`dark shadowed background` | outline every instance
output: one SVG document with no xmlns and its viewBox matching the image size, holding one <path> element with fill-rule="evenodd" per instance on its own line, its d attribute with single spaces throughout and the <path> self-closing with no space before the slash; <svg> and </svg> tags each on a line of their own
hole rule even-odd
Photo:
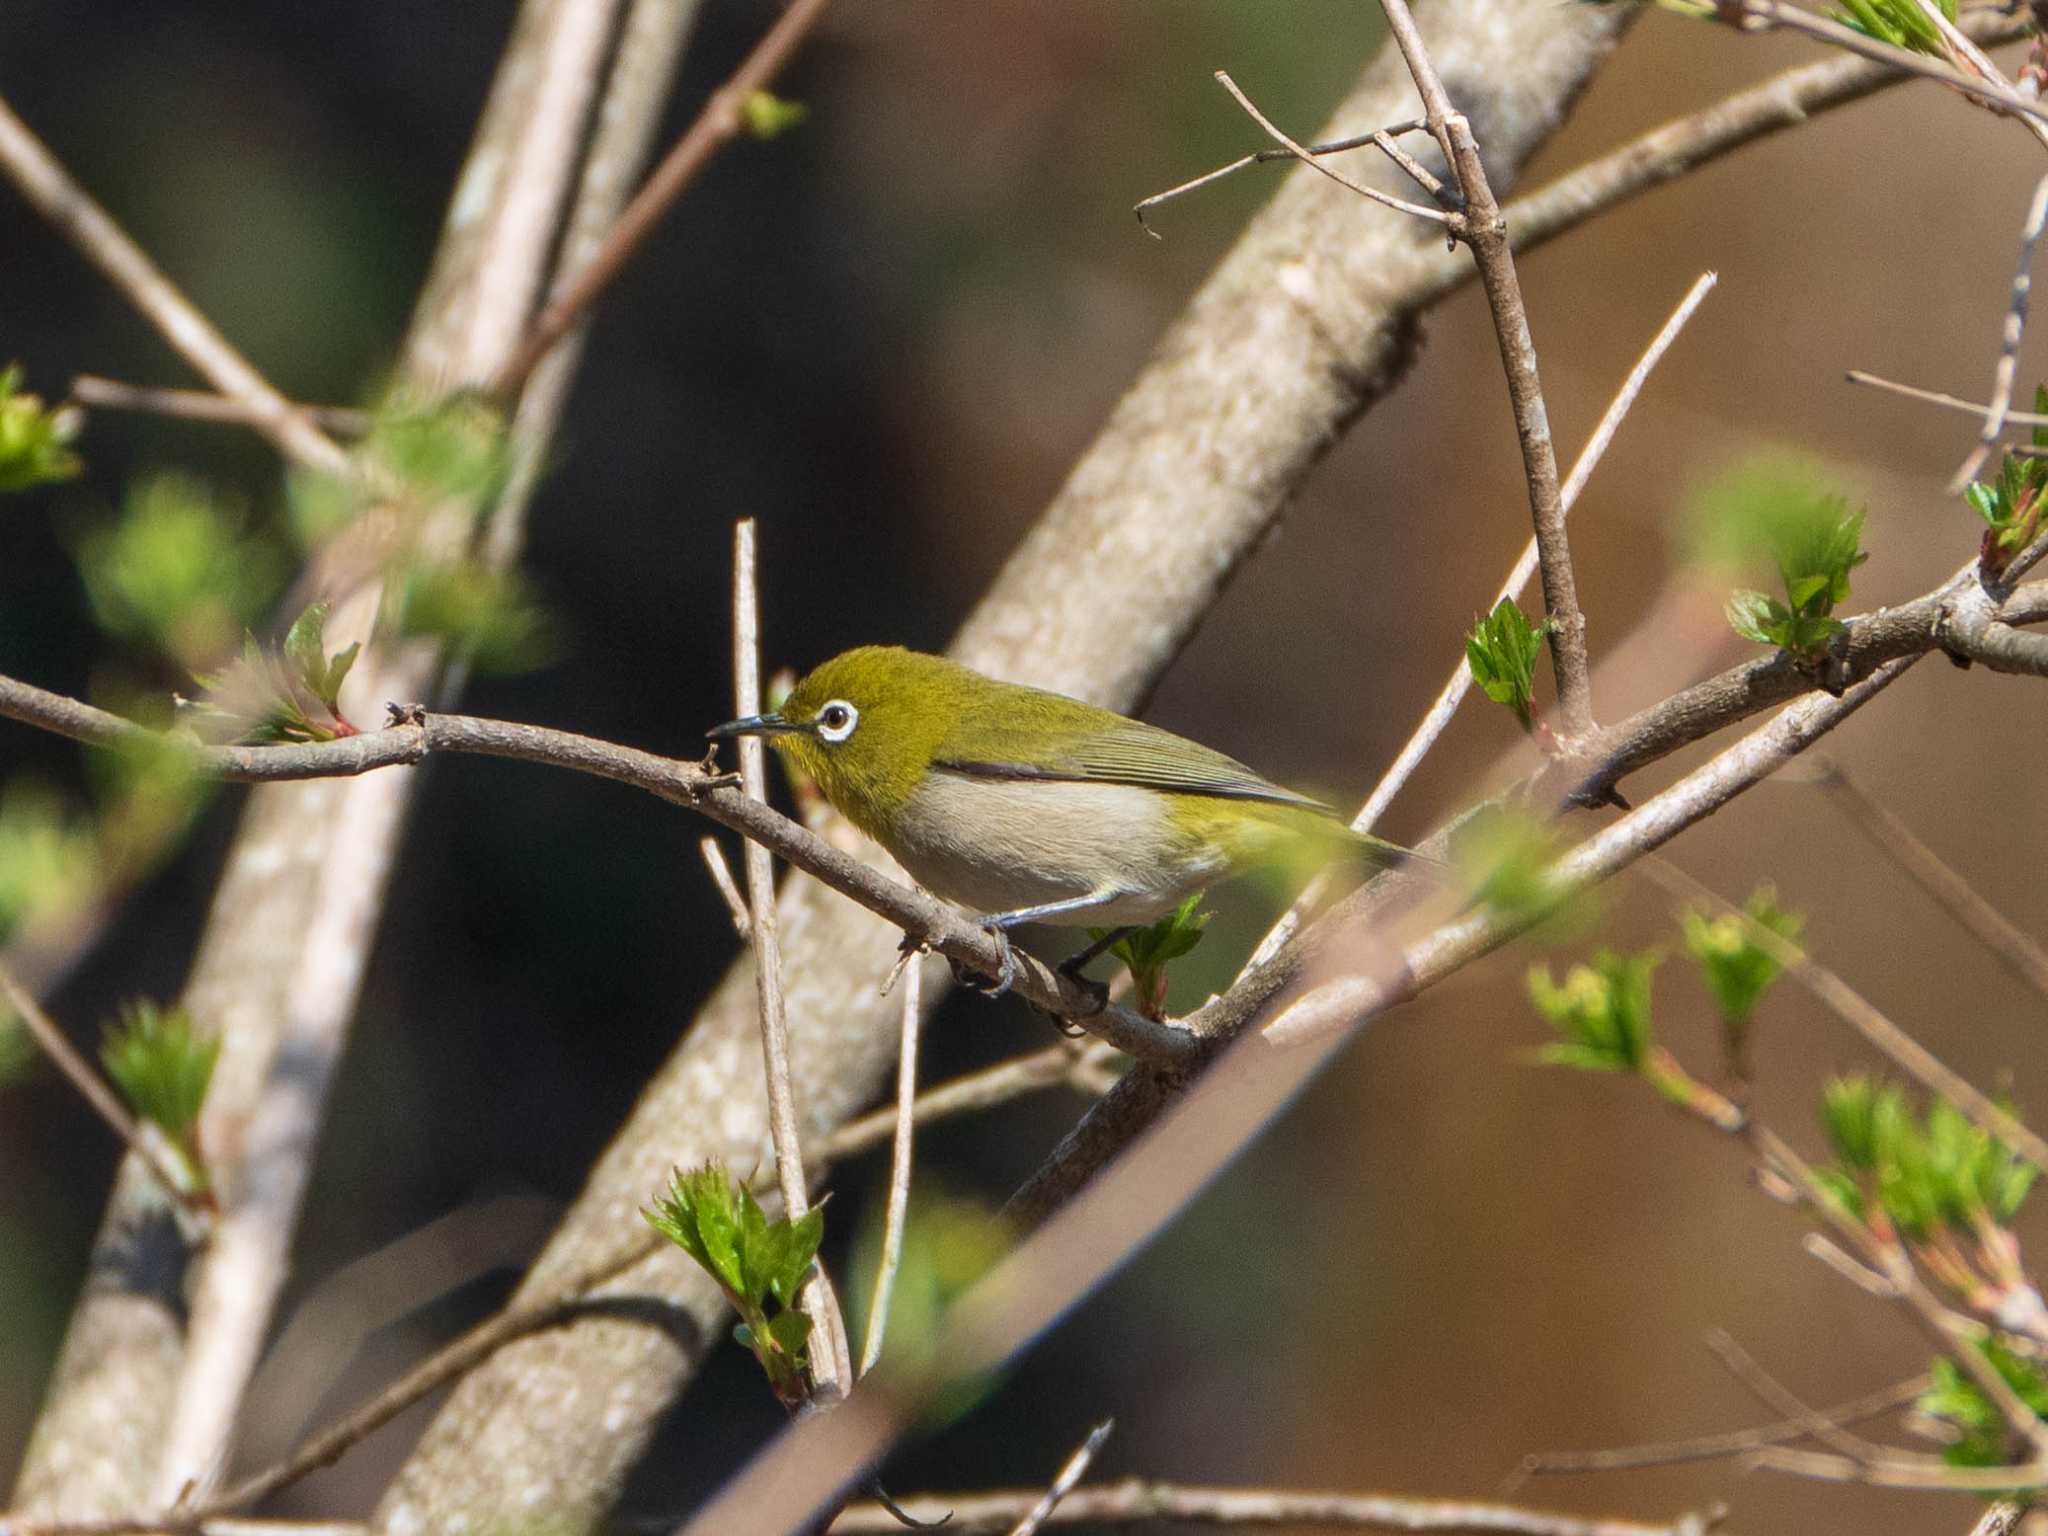
<svg viewBox="0 0 2048 1536">
<path fill-rule="evenodd" d="M 1130 203 L 1259 142 L 1210 77 L 1224 67 L 1281 123 L 1306 135 L 1377 43 L 1377 11 L 1358 1 L 847 0 L 782 85 L 813 110 L 800 131 L 720 158 L 599 314 L 526 562 L 567 636 L 553 666 L 470 686 L 466 707 L 690 755 L 729 709 L 728 554 L 734 517 L 761 520 L 768 664 L 800 666 L 871 639 L 939 648 L 1051 494 L 1166 323 L 1280 172 L 1254 173 L 1163 210 L 1148 241 Z M 1481 965 L 1370 1032 L 1188 1215 L 966 1417 L 890 1465 L 892 1489 L 1040 1482 L 1099 1417 L 1119 1418 L 1099 1473 L 1490 1496 L 1525 1452 L 1687 1435 L 1767 1418 L 1700 1346 L 1719 1325 L 1810 1401 L 1845 1397 L 1920 1369 L 1925 1353 L 1900 1318 L 1800 1254 L 1801 1223 L 1754 1192 L 1737 1151 L 1622 1084 L 1534 1069 L 1523 944 Z M 2033 164 L 2016 129 L 1919 86 L 1750 151 L 1546 249 L 1523 268 L 1555 424 L 1568 455 L 1684 287 L 1711 266 L 1723 281 L 1634 414 L 1573 524 L 1605 719 L 1743 652 L 1678 566 L 1687 489 L 1722 465 L 1779 441 L 1803 444 L 1870 513 L 1855 608 L 1921 592 L 1975 548 L 1975 520 L 1940 488 L 1968 443 L 1968 423 L 1844 386 L 1848 366 L 1983 395 Z M 505 1263 L 372 1335 L 353 1359 L 264 1378 L 266 1434 L 341 1405 L 498 1299 L 586 1168 L 735 948 L 685 814 L 613 786 L 509 764 L 456 759 L 432 767 L 384 923 L 302 1231 L 295 1300 L 349 1313 L 336 1271 L 441 1215 L 495 1199 L 454 1244 Z M 280 387 L 303 400 L 361 400 L 390 361 L 508 22 L 510 4 L 369 0 L 347 7 L 13 0 L 0 10 L 0 92 Z M 1301 785 L 1358 800 L 1434 693 L 1529 527 L 1504 391 L 1484 311 L 1470 292 L 1438 313 L 1406 387 L 1350 433 L 1157 690 L 1148 714 Z M 2040 1109 L 2043 1011 L 1807 786 L 1767 785 L 1679 842 L 1678 860 L 1731 896 L 1768 877 L 1809 914 L 1813 946 L 1950 1063 Z M 1829 747 L 2024 927 L 2048 904 L 2039 830 L 2010 788 L 2048 741 L 2036 687 L 1927 662 Z M 138 470 L 185 465 L 276 517 L 281 483 L 271 451 L 234 430 L 101 416 L 86 436 L 87 479 L 0 506 L 0 672 L 82 694 L 106 660 L 68 551 Z M 0 1466 L 16 1464 L 80 1276 L 116 1149 L 47 1073 L 0 1093 Z M 80 371 L 187 384 L 183 368 L 73 252 L 0 191 L 0 352 L 49 395 Z M 1646 1518 L 1730 1500 L 1737 1530 L 1958 1532 L 1971 1502 L 1817 1487 L 1712 1466 L 1538 1484 L 1526 1499 Z M 1533 181 L 1808 53 L 1649 15 L 1535 169 Z M 178 991 L 235 811 L 224 800 L 50 1003 L 82 1037 L 124 997 Z M 726 1348 L 681 1404 L 630 1493 L 631 1512 L 671 1511 L 724 1475 L 780 1418 L 747 1359 Z M 1054 1095 L 926 1135 L 919 1174 L 1000 1201 L 1081 1109 Z M 1865 1058 L 1841 1026 L 1787 986 L 1768 1002 L 1759 1047 L 1762 1112 L 1807 1147 L 1819 1075 Z M 1506 712 L 1473 704 L 1383 828 L 1420 836 L 1514 740 Z M 1018 1004 L 954 998 L 928 1038 L 930 1081 L 1045 1042 L 1048 1027 Z M 417 1411 L 283 1502 L 285 1513 L 362 1512 L 423 1420 Z M 754 0 L 711 0 L 688 55 L 677 129 L 770 19 Z M 1662 972 L 1660 1026 L 1703 1068 L 1713 1039 L 1705 997 L 1677 961 Z M 1189 1002 L 1228 977 L 1264 915 L 1234 902 L 1180 984 Z M 1668 902 L 1629 880 L 1614 889 L 1604 938 L 1638 945 L 1670 938 Z M 79 783 L 71 747 L 1 727 L 0 774 Z M 837 1179 L 830 1253 L 842 1252 L 877 1176 L 871 1161 Z M 339 1350 L 361 1323 L 317 1329 Z"/>
</svg>

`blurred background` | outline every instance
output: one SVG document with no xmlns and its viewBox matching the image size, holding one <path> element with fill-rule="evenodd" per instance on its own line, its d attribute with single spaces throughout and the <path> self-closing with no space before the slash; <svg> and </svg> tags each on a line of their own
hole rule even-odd
<svg viewBox="0 0 2048 1536">
<path fill-rule="evenodd" d="M 525 562 L 561 636 L 549 666 L 471 685 L 467 707 L 690 755 L 728 708 L 727 559 L 733 518 L 761 520 L 768 663 L 801 667 L 859 641 L 941 648 L 1277 171 L 1249 174 L 1166 208 L 1146 240 L 1132 202 L 1258 144 L 1210 74 L 1225 67 L 1280 124 L 1307 135 L 1377 45 L 1376 13 L 1349 0 L 1042 3 L 873 0 L 834 10 L 780 88 L 812 109 L 800 130 L 723 154 L 599 314 Z M 1624 1083 L 1536 1069 L 1525 968 L 1581 957 L 1593 939 L 1553 952 L 1517 944 L 1375 1027 L 1170 1231 L 961 1420 L 901 1452 L 884 1479 L 896 1491 L 1042 1482 L 1097 1419 L 1119 1419 L 1097 1474 L 1489 1497 L 1527 1452 L 1685 1436 L 1768 1419 L 1700 1344 L 1719 1326 L 1812 1403 L 1856 1394 L 1925 1367 L 1903 1319 L 1801 1255 L 1801 1222 L 1754 1191 L 1739 1152 Z M 1926 86 L 1840 112 L 1647 198 L 1532 257 L 1523 272 L 1560 445 L 1570 455 L 1673 302 L 1708 267 L 1722 283 L 1640 403 L 1573 520 L 1605 720 L 1745 652 L 1679 566 L 1690 489 L 1759 448 L 1797 443 L 1869 514 L 1853 609 L 1920 593 L 1975 550 L 1976 520 L 1941 488 L 1970 441 L 1969 421 L 1846 387 L 1850 366 L 1983 398 L 2035 164 L 2019 131 Z M 496 1302 L 735 949 L 688 817 L 620 789 L 507 763 L 436 763 L 393 892 L 302 1231 L 295 1293 L 328 1355 L 274 1390 L 272 1423 L 333 1411 Z M 510 18 L 510 4 L 370 0 L 348 7 L 14 0 L 0 10 L 0 92 L 280 388 L 303 400 L 359 402 L 388 368 Z M 1431 318 L 1419 366 L 1337 449 L 1156 691 L 1148 715 L 1299 784 L 1356 802 L 1406 736 L 1528 532 L 1517 454 L 1484 306 L 1469 291 Z M 1808 785 L 1766 785 L 1679 842 L 1677 860 L 1731 897 L 1772 878 L 1826 958 L 1954 1067 L 2044 1105 L 2043 1001 L 2012 982 Z M 1850 724 L 1828 749 L 2024 927 L 2048 904 L 2039 830 L 2009 792 L 2048 742 L 2034 687 L 1927 663 Z M 78 695 L 151 670 L 96 631 L 73 552 L 143 471 L 181 466 L 271 524 L 284 515 L 274 455 L 236 430 L 99 415 L 83 440 L 85 478 L 0 507 L 0 672 Z M 112 1142 L 52 1074 L 0 1088 L 0 1466 L 17 1466 L 116 1161 Z M 10 193 L 0 190 L 0 354 L 49 396 L 83 370 L 151 384 L 192 382 L 141 321 Z M 1712 1465 L 1538 1483 L 1525 1500 L 1649 1519 L 1727 1500 L 1738 1530 L 1957 1532 L 1972 1501 L 1807 1485 Z M 1523 185 L 1809 54 L 1648 14 Z M 178 992 L 237 806 L 222 798 L 49 1003 L 82 1039 L 125 998 Z M 781 1417 L 743 1353 L 727 1347 L 689 1391 L 628 1494 L 629 1513 L 671 1512 L 720 1479 Z M 1083 1107 L 1053 1094 L 925 1135 L 919 1177 L 999 1202 Z M 1757 1048 L 1762 1114 L 1811 1149 L 1820 1076 L 1866 1058 L 1844 1029 L 1788 984 L 1767 1002 Z M 362 1340 L 344 1266 L 483 1200 L 449 1242 L 504 1262 Z M 1419 838 L 1516 739 L 1504 710 L 1469 707 L 1382 829 Z M 1019 1004 L 953 998 L 927 1038 L 928 1081 L 1046 1043 L 1048 1027 Z M 365 1511 L 425 1419 L 419 1409 L 277 1506 L 304 1514 Z M 772 17 L 763 3 L 706 5 L 670 124 L 677 131 Z M 87 792 L 78 753 L 31 730 L 0 728 L 0 781 Z M 1698 983 L 1676 962 L 1661 975 L 1659 1027 L 1704 1072 L 1714 1023 Z M 1236 968 L 1266 914 L 1232 902 L 1179 983 L 1193 1001 Z M 1636 946 L 1673 938 L 1669 901 L 1625 880 L 1596 938 Z M 871 1159 L 835 1178 L 836 1252 L 879 1175 Z M 1627 786 L 1638 800 L 1700 752 Z"/>
</svg>

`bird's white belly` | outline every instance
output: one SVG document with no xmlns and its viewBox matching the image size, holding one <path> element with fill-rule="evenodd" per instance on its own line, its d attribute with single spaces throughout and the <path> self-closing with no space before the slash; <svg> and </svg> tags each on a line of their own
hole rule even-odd
<svg viewBox="0 0 2048 1536">
<path fill-rule="evenodd" d="M 984 916 L 1068 900 L 1100 890 L 1115 893 L 1105 902 L 1046 921 L 1082 927 L 1152 922 L 1218 875 L 1217 863 L 1192 850 L 1180 851 L 1164 822 L 1168 797 L 1136 786 L 1066 781 L 990 780 L 935 770 L 905 808 L 888 842 L 891 851 L 915 879 L 935 894 Z"/>
</svg>

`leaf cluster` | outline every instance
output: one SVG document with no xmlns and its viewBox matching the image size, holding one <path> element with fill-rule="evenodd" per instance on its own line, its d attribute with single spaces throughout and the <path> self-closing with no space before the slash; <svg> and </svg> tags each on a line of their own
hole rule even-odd
<svg viewBox="0 0 2048 1536">
<path fill-rule="evenodd" d="M 1602 948 L 1589 963 L 1572 965 L 1561 985 L 1554 980 L 1547 965 L 1534 965 L 1526 975 L 1531 1002 L 1561 1037 L 1535 1053 L 1540 1062 L 1583 1070 L 1638 1074 L 1646 1071 L 1652 1046 L 1652 989 L 1654 972 L 1664 956 L 1654 949 L 1630 956 Z"/>
<path fill-rule="evenodd" d="M 1198 891 L 1156 922 L 1121 936 L 1108 951 L 1125 964 L 1132 978 L 1138 1006 L 1150 1017 L 1163 1019 L 1168 985 L 1166 968 L 1170 962 L 1192 952 L 1201 941 L 1212 914 L 1196 912 L 1203 895 Z M 1093 927 L 1088 931 L 1095 942 L 1103 940 L 1114 930 Z"/>
<path fill-rule="evenodd" d="M 795 1304 L 823 1236 L 823 1209 L 815 1206 L 798 1219 L 770 1221 L 749 1189 L 733 1182 L 722 1164 L 715 1161 L 693 1170 L 675 1170 L 669 1192 L 642 1211 L 649 1224 L 689 1255 L 715 1280 L 741 1319 L 734 1336 L 756 1356 L 779 1400 L 792 1407 L 804 1401 L 810 1319 Z"/>
<path fill-rule="evenodd" d="M 1511 709 L 1526 734 L 1534 729 L 1533 707 L 1534 669 L 1550 621 L 1532 624 L 1516 603 L 1504 596 L 1491 613 L 1478 620 L 1466 643 L 1466 657 L 1474 680 L 1489 698 Z"/>
<path fill-rule="evenodd" d="M 234 638 L 274 597 L 284 576 L 284 556 L 271 540 L 245 530 L 245 519 L 192 477 L 166 472 L 140 480 L 131 487 L 115 522 L 87 531 L 77 549 L 78 564 L 96 619 L 109 633 L 150 647 L 189 666 L 206 662 L 232 648 Z"/>
<path fill-rule="evenodd" d="M 90 821 L 74 815 L 54 791 L 31 781 L 15 781 L 0 789 L 0 940 L 39 921 L 74 911 L 94 889 L 99 853 L 98 839 Z"/>
<path fill-rule="evenodd" d="M 1853 29 L 1897 47 L 1941 58 L 1946 58 L 1948 48 L 1941 32 L 1914 0 L 1841 0 L 1842 8 L 1835 17 Z M 1934 0 L 1943 16 L 1952 22 L 1956 15 L 1956 0 Z"/>
<path fill-rule="evenodd" d="M 1763 884 L 1752 893 L 1741 912 L 1712 917 L 1691 908 L 1680 915 L 1683 942 L 1715 1004 L 1722 1022 L 1724 1050 L 1728 1063 L 1738 1076 L 1748 1077 L 1748 1034 L 1757 1004 L 1783 971 L 1779 958 L 1756 940 L 1758 927 L 1790 941 L 1803 929 L 1803 915 L 1780 907 L 1773 885 Z"/>
<path fill-rule="evenodd" d="M 1778 566 L 1783 600 L 1752 589 L 1736 589 L 1725 604 L 1730 625 L 1740 636 L 1806 658 L 1817 657 L 1843 626 L 1832 612 L 1850 596 L 1850 572 L 1868 558 L 1860 543 L 1865 512 L 1851 512 L 1845 499 L 1828 491 L 1811 469 L 1796 463 L 1766 460 L 1729 474 L 1698 497 L 1696 507 L 1711 548 L 1720 556 L 1747 559 L 1764 553 Z"/>
<path fill-rule="evenodd" d="M 2015 1217 L 2039 1171 L 1945 1100 L 1936 1099 L 1917 1117 L 1902 1087 L 1859 1073 L 1832 1078 L 1823 1087 L 1822 1120 L 1838 1161 L 1822 1173 L 1830 1193 L 1854 1218 L 1868 1221 L 1874 1209 L 1909 1240 L 1925 1243 L 1947 1230 L 1973 1236 L 1985 1223 L 2003 1227 Z"/>
<path fill-rule="evenodd" d="M 1578 932 L 1594 914 L 1594 902 L 1583 895 L 1559 918 L 1563 901 L 1553 869 L 1562 845 L 1553 825 L 1517 806 L 1495 804 L 1480 808 L 1453 829 L 1450 841 L 1452 856 L 1472 907 L 1484 906 L 1505 922 L 1522 927 L 1551 920 Z M 1552 931 L 1551 942 L 1560 942 L 1566 935 Z"/>
<path fill-rule="evenodd" d="M 1943 1449 L 1944 1458 L 1952 1465 L 1963 1467 L 1992 1467 L 2008 1462 L 2010 1426 L 2000 1409 L 1956 1361 L 1938 1356 L 1930 1365 L 1931 1387 L 1914 1401 L 1916 1410 L 1923 1415 L 1950 1425 L 1955 1435 Z M 2048 1420 L 2048 1379 L 2036 1363 L 2022 1357 L 1992 1339 L 1971 1344 L 1983 1355 L 2024 1404 L 2036 1414 Z"/>
<path fill-rule="evenodd" d="M 2010 453 L 2003 460 L 1996 481 L 1971 483 L 1964 491 L 1966 501 L 1987 526 L 1979 559 L 1987 575 L 1996 576 L 2040 533 L 2045 500 L 2048 496 L 2048 458 Z M 2037 414 L 2048 414 L 2048 387 L 2037 386 L 2033 407 Z M 2048 427 L 2034 427 L 2031 438 L 2036 449 L 2048 449 Z"/>
<path fill-rule="evenodd" d="M 293 622 L 279 653 L 272 654 L 247 635 L 241 656 L 220 671 L 198 677 L 206 697 L 184 702 L 184 718 L 211 739 L 264 743 L 328 741 L 358 732 L 340 711 L 338 694 L 361 649 L 357 642 L 330 656 L 325 649 L 324 625 L 329 605 L 315 602 Z"/>
<path fill-rule="evenodd" d="M 76 408 L 47 409 L 40 397 L 20 390 L 22 371 L 18 364 L 0 370 L 0 492 L 16 492 L 77 477 L 83 462 L 68 446 L 77 436 L 83 419 Z"/>
<path fill-rule="evenodd" d="M 220 1051 L 220 1038 L 198 1034 L 187 1011 L 180 1008 L 163 1009 L 149 999 L 136 999 L 123 1006 L 116 1020 L 106 1027 L 99 1055 L 106 1072 L 137 1116 L 158 1126 L 183 1155 L 199 1187 L 205 1185 L 197 1137 L 198 1122 Z"/>
</svg>

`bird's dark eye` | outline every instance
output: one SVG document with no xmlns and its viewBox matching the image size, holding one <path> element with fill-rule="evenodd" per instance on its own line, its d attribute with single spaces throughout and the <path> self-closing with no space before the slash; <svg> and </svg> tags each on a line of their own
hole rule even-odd
<svg viewBox="0 0 2048 1536">
<path fill-rule="evenodd" d="M 857 708 L 844 700 L 832 700 L 818 710 L 815 720 L 819 736 L 829 743 L 843 742 L 852 732 L 859 719 Z"/>
</svg>

